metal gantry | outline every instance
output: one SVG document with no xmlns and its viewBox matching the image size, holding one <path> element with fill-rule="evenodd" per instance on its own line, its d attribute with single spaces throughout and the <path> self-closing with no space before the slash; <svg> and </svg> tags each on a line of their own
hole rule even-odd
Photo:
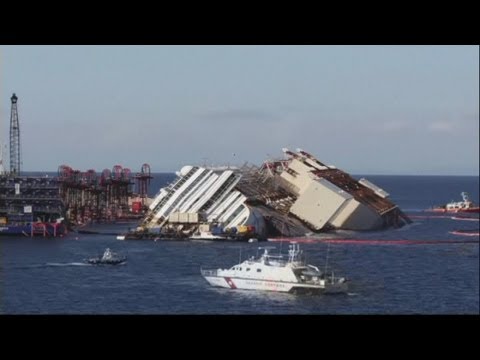
<svg viewBox="0 0 480 360">
<path fill-rule="evenodd" d="M 72 223 L 77 224 L 86 223 L 92 221 L 113 221 L 119 219 L 129 218 L 137 212 L 130 210 L 130 202 L 134 195 L 132 190 L 133 184 L 130 170 L 119 165 L 115 165 L 112 170 L 108 169 L 104 169 L 99 175 L 92 169 L 85 172 L 74 170 L 70 167 L 66 165 L 60 165 L 58 172 L 58 177 L 60 184 L 60 194 L 66 206 L 69 219 Z M 148 183 L 144 189 L 146 195 Z"/>
<path fill-rule="evenodd" d="M 151 176 L 151 172 L 149 164 L 144 163 L 141 168 L 141 172 L 136 174 L 134 178 L 135 178 L 136 182 L 136 191 L 141 200 L 141 204 L 142 208 L 146 206 L 145 201 L 145 200 L 148 196 L 148 188 L 150 184 L 150 180 L 154 177 Z"/>
<path fill-rule="evenodd" d="M 20 134 L 18 114 L 17 103 L 18 98 L 14 93 L 11 98 L 11 107 L 10 130 L 10 173 L 13 175 L 20 175 L 21 167 L 20 138 Z"/>
</svg>

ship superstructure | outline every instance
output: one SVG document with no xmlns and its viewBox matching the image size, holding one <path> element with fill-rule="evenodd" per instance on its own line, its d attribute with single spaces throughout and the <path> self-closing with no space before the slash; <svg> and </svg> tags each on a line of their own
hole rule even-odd
<svg viewBox="0 0 480 360">
<path fill-rule="evenodd" d="M 168 229 L 198 236 L 204 233 L 206 237 L 209 232 L 217 235 L 226 233 L 253 232 L 258 236 L 282 235 L 287 236 L 301 236 L 308 232 L 319 232 L 332 229 L 367 230 L 401 226 L 410 221 L 395 204 L 388 199 L 389 193 L 365 179 L 355 180 L 352 176 L 333 166 L 324 164 L 310 154 L 300 149 L 295 152 L 283 148 L 284 159 L 266 161 L 259 167 L 251 165 L 238 168 L 212 168 L 197 166 L 184 166 L 173 183 L 159 191 L 150 206 L 149 211 L 142 224 L 143 229 Z"/>
<path fill-rule="evenodd" d="M 170 186 L 161 189 L 150 205 L 148 214 L 142 224 L 149 228 L 160 228 L 166 226 L 192 229 L 195 224 L 203 223 L 222 224 L 222 228 L 233 228 L 246 223 L 253 223 L 259 230 L 263 225 L 261 221 L 255 221 L 255 217 L 262 221 L 261 215 L 256 213 L 255 209 L 250 207 L 245 204 L 248 197 L 235 188 L 242 176 L 242 172 L 238 169 L 210 168 L 195 166 L 184 166 L 180 171 L 177 178 Z"/>
</svg>

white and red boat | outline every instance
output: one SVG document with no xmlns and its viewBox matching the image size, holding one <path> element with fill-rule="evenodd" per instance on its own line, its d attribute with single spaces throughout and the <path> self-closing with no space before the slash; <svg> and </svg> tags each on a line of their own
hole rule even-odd
<svg viewBox="0 0 480 360">
<path fill-rule="evenodd" d="M 307 292 L 336 293 L 348 292 L 348 283 L 345 277 L 335 277 L 334 272 L 321 271 L 318 267 L 307 264 L 301 260 L 301 252 L 298 244 L 292 243 L 290 247 L 288 258 L 286 258 L 282 255 L 271 255 L 268 250 L 275 247 L 261 247 L 264 251 L 263 255 L 258 258 L 253 257 L 228 269 L 223 269 L 201 270 L 201 274 L 212 286 L 233 289 L 237 289 L 301 293 Z"/>
<path fill-rule="evenodd" d="M 469 198 L 466 192 L 461 193 L 463 201 L 455 202 L 453 201 L 444 205 L 432 208 L 427 211 L 447 213 L 445 212 L 456 213 L 460 212 L 471 213 L 480 213 L 480 207 L 472 202 Z"/>
</svg>

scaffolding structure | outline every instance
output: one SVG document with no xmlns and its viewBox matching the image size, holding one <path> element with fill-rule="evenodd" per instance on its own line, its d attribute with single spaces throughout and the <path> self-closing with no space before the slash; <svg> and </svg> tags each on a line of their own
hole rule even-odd
<svg viewBox="0 0 480 360">
<path fill-rule="evenodd" d="M 65 204 L 69 221 L 75 224 L 81 224 L 93 221 L 101 222 L 129 218 L 131 215 L 129 200 L 133 193 L 133 183 L 130 169 L 124 168 L 120 165 L 116 165 L 110 170 L 105 168 L 99 176 L 93 169 L 83 172 L 73 169 L 67 165 L 61 165 L 58 170 L 58 180 L 60 184 L 60 194 Z"/>
<path fill-rule="evenodd" d="M 287 214 L 290 208 L 295 201 L 296 197 L 293 192 L 291 192 L 284 186 L 281 178 L 274 172 L 268 171 L 268 167 L 263 166 L 260 168 L 254 165 L 249 166 L 245 165 L 240 170 L 242 177 L 235 187 L 248 198 L 247 203 L 252 205 L 257 204 L 265 205 L 283 214 Z"/>
<path fill-rule="evenodd" d="M 148 188 L 150 184 L 150 180 L 154 178 L 151 175 L 150 165 L 146 163 L 142 165 L 140 173 L 138 173 L 134 176 L 136 187 L 136 195 L 140 198 L 142 210 L 146 212 L 146 199 L 148 196 Z"/>
</svg>

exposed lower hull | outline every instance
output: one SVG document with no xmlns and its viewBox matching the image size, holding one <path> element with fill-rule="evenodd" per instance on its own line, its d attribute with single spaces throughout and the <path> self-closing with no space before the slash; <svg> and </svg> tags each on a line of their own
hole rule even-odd
<svg viewBox="0 0 480 360">
<path fill-rule="evenodd" d="M 212 286 L 233 289 L 255 290 L 260 291 L 268 291 L 292 293 L 342 293 L 347 291 L 348 287 L 347 283 L 337 284 L 333 285 L 331 284 L 321 285 L 273 281 L 239 278 L 235 278 L 216 276 L 203 276 Z"/>
</svg>

